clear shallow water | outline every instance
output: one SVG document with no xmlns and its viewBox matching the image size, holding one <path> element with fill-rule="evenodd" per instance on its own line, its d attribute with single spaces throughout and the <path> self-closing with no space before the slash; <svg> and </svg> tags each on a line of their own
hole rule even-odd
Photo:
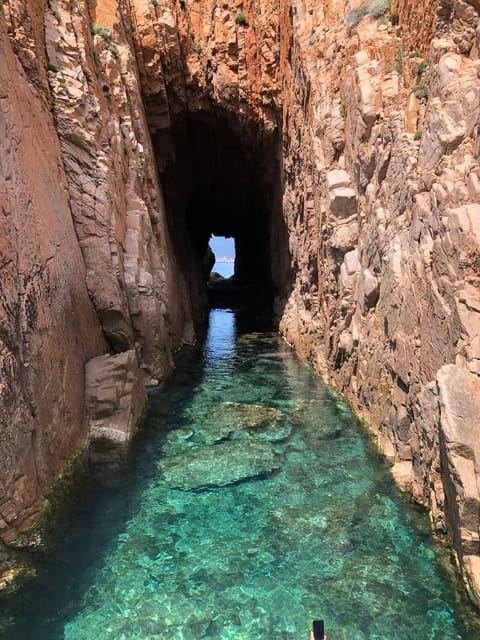
<svg viewBox="0 0 480 640">
<path fill-rule="evenodd" d="M 261 334 L 237 335 L 233 313 L 214 310 L 204 350 L 184 358 L 171 381 L 151 394 L 151 410 L 118 485 L 107 489 L 92 480 L 80 489 L 57 540 L 55 552 L 38 562 L 38 579 L 3 612 L 3 621 L 12 623 L 2 637 L 11 640 L 307 640 L 310 621 L 317 616 L 325 619 L 329 640 L 475 640 L 480 634 L 467 628 L 469 612 L 462 605 L 436 557 L 425 516 L 418 513 L 396 491 L 386 471 L 376 460 L 350 411 L 276 336 Z M 225 403 L 255 404 L 276 408 L 285 419 L 279 430 L 261 429 L 262 447 L 271 447 L 280 465 L 275 472 L 217 488 L 179 490 L 166 481 L 159 468 L 169 456 L 193 455 L 208 440 L 214 449 L 226 441 L 251 443 L 242 431 L 217 434 L 208 416 L 235 413 L 240 406 Z"/>
</svg>

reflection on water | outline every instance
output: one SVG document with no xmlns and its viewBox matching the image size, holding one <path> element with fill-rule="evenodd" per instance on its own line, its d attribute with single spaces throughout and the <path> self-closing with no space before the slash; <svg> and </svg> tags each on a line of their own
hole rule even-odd
<svg viewBox="0 0 480 640">
<path fill-rule="evenodd" d="M 53 554 L 39 562 L 39 578 L 3 615 L 12 623 L 4 637 L 13 640 L 220 640 L 306 640 L 311 619 L 322 616 L 326 622 L 329 640 L 473 640 L 479 634 L 467 629 L 468 616 L 437 560 L 425 517 L 413 509 L 396 491 L 386 470 L 377 463 L 348 408 L 274 334 L 238 334 L 232 312 L 214 311 L 204 349 L 184 357 L 170 382 L 151 393 L 151 409 L 127 467 L 115 489 L 87 485 L 81 490 Z"/>
</svg>

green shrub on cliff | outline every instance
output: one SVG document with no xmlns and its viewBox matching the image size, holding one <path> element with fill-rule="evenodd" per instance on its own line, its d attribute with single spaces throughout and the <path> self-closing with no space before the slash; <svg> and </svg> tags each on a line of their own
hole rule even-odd
<svg viewBox="0 0 480 640">
<path fill-rule="evenodd" d="M 242 11 L 240 11 L 236 13 L 235 18 L 235 22 L 240 25 L 247 27 L 249 24 L 247 19 L 245 15 Z"/>
<path fill-rule="evenodd" d="M 391 5 L 391 0 L 368 0 L 367 5 L 369 15 L 370 13 L 373 17 L 377 18 L 383 15 L 388 11 L 390 11 Z"/>
<path fill-rule="evenodd" d="M 92 35 L 98 35 L 102 37 L 105 41 L 107 41 L 111 39 L 111 34 L 108 28 L 104 26 L 98 25 L 94 22 L 91 22 L 90 27 L 90 31 Z"/>
<path fill-rule="evenodd" d="M 347 13 L 345 17 L 345 21 L 350 25 L 355 26 L 359 24 L 368 13 L 368 9 L 366 3 L 363 4 L 356 8 L 350 9 Z"/>
<path fill-rule="evenodd" d="M 416 74 L 419 75 L 420 75 L 427 69 L 428 65 L 428 61 L 424 60 L 424 61 L 417 65 L 416 70 Z"/>
<path fill-rule="evenodd" d="M 413 86 L 411 92 L 419 99 L 425 99 L 427 98 L 429 93 L 428 88 L 426 85 L 421 84 Z"/>
<path fill-rule="evenodd" d="M 351 9 L 346 13 L 345 20 L 349 25 L 356 26 L 361 22 L 365 16 L 369 15 L 375 18 L 378 18 L 390 10 L 391 6 L 391 0 L 367 0 L 359 6 Z"/>
</svg>

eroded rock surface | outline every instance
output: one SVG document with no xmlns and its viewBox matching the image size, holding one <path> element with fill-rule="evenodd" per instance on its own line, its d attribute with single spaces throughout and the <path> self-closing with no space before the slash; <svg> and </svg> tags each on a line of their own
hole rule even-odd
<svg viewBox="0 0 480 640">
<path fill-rule="evenodd" d="M 448 472 L 445 476 L 446 514 L 449 530 L 453 532 L 455 537 L 455 547 L 461 551 L 461 560 L 465 568 L 467 578 L 474 592 L 480 592 L 480 564 L 478 553 L 480 542 L 479 522 L 480 518 L 480 491 L 479 480 L 480 442 L 478 436 L 478 431 L 480 424 L 480 398 L 478 394 L 478 378 L 464 369 L 453 365 L 446 365 L 439 370 L 437 377 L 440 415 L 440 456 L 443 467 Z"/>
<path fill-rule="evenodd" d="M 86 366 L 86 403 L 89 419 L 88 452 L 90 460 L 97 465 L 110 465 L 118 463 L 125 457 L 129 441 L 139 423 L 147 398 L 135 351 L 131 350 L 113 356 L 107 355 L 100 356 L 89 361 Z"/>
</svg>

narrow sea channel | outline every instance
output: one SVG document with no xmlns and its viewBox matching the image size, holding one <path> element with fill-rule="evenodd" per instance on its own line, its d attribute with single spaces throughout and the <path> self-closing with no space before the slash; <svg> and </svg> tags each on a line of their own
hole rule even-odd
<svg viewBox="0 0 480 640">
<path fill-rule="evenodd" d="M 243 333 L 235 313 L 218 309 L 212 312 L 205 346 L 183 356 L 175 373 L 165 385 L 150 392 L 150 411 L 127 464 L 115 486 L 105 487 L 93 477 L 88 479 L 68 511 L 53 550 L 38 561 L 38 577 L 2 610 L 3 640 L 307 640 L 312 618 L 324 618 L 329 640 L 478 640 L 471 613 L 439 559 L 442 553 L 429 534 L 427 517 L 397 491 L 385 467 L 380 463 L 348 407 L 275 334 Z"/>
</svg>

